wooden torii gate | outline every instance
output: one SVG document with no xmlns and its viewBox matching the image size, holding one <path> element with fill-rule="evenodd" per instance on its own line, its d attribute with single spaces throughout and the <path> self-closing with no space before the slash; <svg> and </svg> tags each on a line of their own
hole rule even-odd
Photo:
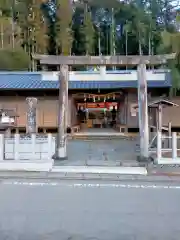
<svg viewBox="0 0 180 240">
<path fill-rule="evenodd" d="M 80 65 L 87 66 L 100 66 L 100 74 L 104 75 L 106 70 L 105 66 L 115 66 L 122 65 L 126 66 L 129 65 L 133 65 L 137 66 L 138 88 L 138 95 L 139 117 L 140 141 L 140 155 L 139 159 L 142 161 L 147 161 L 149 157 L 148 147 L 149 145 L 148 117 L 147 94 L 146 65 L 160 65 L 165 64 L 167 60 L 175 58 L 175 53 L 171 54 L 162 55 L 144 56 L 105 56 L 64 56 L 42 55 L 34 54 L 32 59 L 40 61 L 40 65 L 55 65 L 60 66 L 60 70 L 59 79 L 60 83 L 59 98 L 59 104 L 58 127 L 58 133 L 56 155 L 56 159 L 67 159 L 67 136 L 66 132 L 67 122 L 68 98 L 68 92 L 69 70 L 69 66 L 76 66 Z"/>
</svg>

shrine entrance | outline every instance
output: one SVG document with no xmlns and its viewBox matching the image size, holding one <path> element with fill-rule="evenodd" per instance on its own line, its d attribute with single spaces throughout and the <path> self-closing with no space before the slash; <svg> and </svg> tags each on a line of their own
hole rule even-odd
<svg viewBox="0 0 180 240">
<path fill-rule="evenodd" d="M 77 111 L 78 121 L 78 123 L 80 126 L 81 131 L 84 131 L 88 129 L 101 129 L 101 133 L 103 130 L 103 128 L 106 132 L 108 129 L 112 129 L 115 127 L 119 120 L 119 114 L 120 110 L 121 102 L 124 101 L 124 94 L 121 92 L 109 92 L 103 93 L 97 92 L 99 93 L 77 93 L 73 95 Z"/>
</svg>

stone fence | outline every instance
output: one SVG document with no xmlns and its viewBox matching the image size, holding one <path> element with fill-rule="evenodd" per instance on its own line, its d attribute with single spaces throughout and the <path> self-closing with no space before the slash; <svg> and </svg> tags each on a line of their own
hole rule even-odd
<svg viewBox="0 0 180 240">
<path fill-rule="evenodd" d="M 55 137 L 51 135 L 53 134 L 42 135 L 44 136 L 34 134 L 27 136 L 29 135 L 25 135 L 15 134 L 14 136 L 10 137 L 5 137 L 5 135 L 4 134 L 0 134 L 0 161 L 7 160 L 50 160 L 54 154 L 55 152 Z"/>
<path fill-rule="evenodd" d="M 160 132 L 157 133 L 157 138 L 156 161 L 159 164 L 170 164 L 168 165 L 176 164 L 180 165 L 180 136 L 178 136 L 176 132 L 173 132 L 171 136 L 168 136 L 164 135 Z"/>
</svg>

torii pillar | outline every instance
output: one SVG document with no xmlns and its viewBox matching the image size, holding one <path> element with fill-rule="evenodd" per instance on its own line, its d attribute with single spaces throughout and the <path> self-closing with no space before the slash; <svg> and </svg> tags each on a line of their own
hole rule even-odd
<svg viewBox="0 0 180 240">
<path fill-rule="evenodd" d="M 138 160 L 143 162 L 147 162 L 149 158 L 149 136 L 148 117 L 148 112 L 147 93 L 147 87 L 146 68 L 146 64 L 142 63 L 140 63 L 137 68 L 138 86 L 138 105 L 139 123 L 140 143 L 140 155 Z"/>
<path fill-rule="evenodd" d="M 61 65 L 60 68 L 59 81 L 60 85 L 59 94 L 59 102 L 58 121 L 58 132 L 56 146 L 56 150 L 55 159 L 60 160 L 67 159 L 67 132 L 68 104 L 68 88 L 69 76 L 68 65 Z"/>
</svg>

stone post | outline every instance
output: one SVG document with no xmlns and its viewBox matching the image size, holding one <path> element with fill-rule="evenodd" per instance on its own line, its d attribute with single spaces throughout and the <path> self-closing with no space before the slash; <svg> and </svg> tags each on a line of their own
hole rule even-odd
<svg viewBox="0 0 180 240">
<path fill-rule="evenodd" d="M 157 161 L 161 160 L 162 156 L 162 133 L 158 131 L 157 134 Z"/>
<path fill-rule="evenodd" d="M 12 128 L 8 127 L 5 132 L 5 136 L 9 138 L 10 136 L 11 138 L 11 129 Z"/>
<path fill-rule="evenodd" d="M 177 157 L 177 134 L 178 133 L 174 132 L 172 134 L 172 157 L 174 161 Z"/>
<path fill-rule="evenodd" d="M 106 80 L 106 66 L 100 66 L 100 80 Z"/>
<path fill-rule="evenodd" d="M 37 131 L 37 124 L 36 120 L 37 106 L 37 98 L 32 97 L 28 97 L 27 99 L 26 97 L 27 109 L 27 118 L 26 129 L 26 133 L 30 134 L 38 132 Z"/>
<path fill-rule="evenodd" d="M 171 148 L 172 144 L 172 129 L 171 122 L 169 122 L 168 125 L 168 138 L 169 136 L 168 143 L 168 148 Z"/>
<path fill-rule="evenodd" d="M 148 113 L 147 94 L 147 88 L 146 69 L 146 65 L 142 63 L 141 62 L 138 66 L 137 70 L 138 78 L 138 103 L 139 117 L 139 121 L 140 141 L 140 155 L 139 160 L 142 161 L 148 161 L 149 157 L 149 136 L 148 117 Z"/>
<path fill-rule="evenodd" d="M 67 106 L 68 88 L 67 84 L 68 84 L 69 73 L 68 70 L 68 65 L 61 65 L 60 72 L 60 76 L 59 74 L 60 80 L 59 99 L 59 103 L 58 122 L 58 132 L 56 146 L 56 153 L 54 158 L 58 160 L 63 160 L 67 158 L 67 134 L 66 130 L 67 122 L 67 110 L 68 112 Z"/>
<path fill-rule="evenodd" d="M 69 106 L 68 108 L 69 102 L 68 92 L 69 80 L 69 72 L 67 68 L 66 77 L 66 90 L 65 88 L 66 99 L 65 114 L 65 129 L 67 133 L 67 128 L 70 127 L 69 124 Z M 68 69 L 68 66 L 67 67 Z"/>
<path fill-rule="evenodd" d="M 5 159 L 5 155 L 4 157 L 5 153 L 4 151 L 5 149 L 5 143 L 4 134 L 0 134 L 0 161 L 4 161 Z"/>
</svg>

